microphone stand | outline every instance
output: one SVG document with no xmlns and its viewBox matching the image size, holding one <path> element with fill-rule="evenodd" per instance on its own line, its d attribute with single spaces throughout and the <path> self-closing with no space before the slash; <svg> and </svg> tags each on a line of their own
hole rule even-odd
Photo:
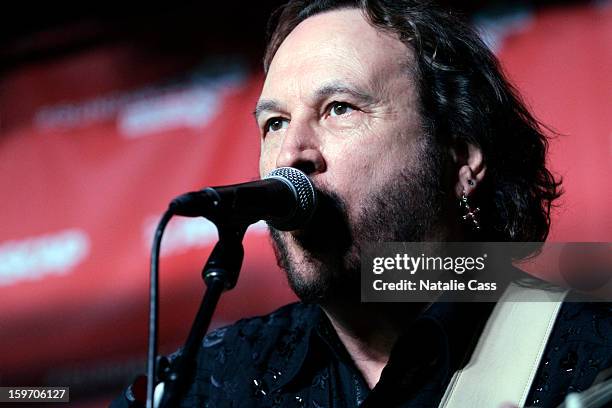
<svg viewBox="0 0 612 408">
<path fill-rule="evenodd" d="M 247 226 L 241 225 L 225 225 L 217 223 L 219 238 L 202 271 L 202 276 L 207 286 L 205 293 L 184 346 L 178 356 L 168 365 L 159 364 L 158 371 L 158 378 L 164 382 L 163 395 L 159 406 L 160 408 L 177 406 L 181 396 L 185 393 L 190 380 L 193 375 L 197 353 L 201 346 L 202 340 L 208 329 L 214 311 L 223 291 L 231 289 L 236 285 L 244 255 L 242 242 Z"/>
</svg>

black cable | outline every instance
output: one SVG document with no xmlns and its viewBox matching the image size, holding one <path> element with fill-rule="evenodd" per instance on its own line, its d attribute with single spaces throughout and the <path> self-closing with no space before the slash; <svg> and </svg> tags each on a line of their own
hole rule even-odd
<svg viewBox="0 0 612 408">
<path fill-rule="evenodd" d="M 150 276 L 149 297 L 149 323 L 148 342 L 147 365 L 147 395 L 146 408 L 153 408 L 153 402 L 155 384 L 156 372 L 157 342 L 158 314 L 158 307 L 159 287 L 158 283 L 159 269 L 159 263 L 161 240 L 166 226 L 174 214 L 168 209 L 163 215 L 159 222 L 155 232 L 151 252 Z"/>
</svg>

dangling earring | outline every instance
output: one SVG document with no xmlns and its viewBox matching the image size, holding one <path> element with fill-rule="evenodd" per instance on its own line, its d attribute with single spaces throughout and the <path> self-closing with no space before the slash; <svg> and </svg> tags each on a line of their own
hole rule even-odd
<svg viewBox="0 0 612 408">
<path fill-rule="evenodd" d="M 464 189 L 459 204 L 464 213 L 462 219 L 466 222 L 470 224 L 474 231 L 480 231 L 480 221 L 479 216 L 480 210 L 479 206 L 473 209 L 470 205 L 468 201 L 468 197 Z M 473 185 L 473 181 L 469 179 L 468 184 Z"/>
</svg>

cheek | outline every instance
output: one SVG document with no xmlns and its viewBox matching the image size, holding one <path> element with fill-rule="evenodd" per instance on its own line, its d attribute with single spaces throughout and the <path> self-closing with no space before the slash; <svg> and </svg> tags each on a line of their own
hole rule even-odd
<svg viewBox="0 0 612 408">
<path fill-rule="evenodd" d="M 373 152 L 365 146 L 354 143 L 350 143 L 340 148 L 328 149 L 326 155 L 328 166 L 328 171 L 325 180 L 329 187 L 342 197 L 348 207 L 349 211 L 353 216 L 360 211 L 360 208 L 366 197 L 374 187 L 371 182 L 377 166 L 377 161 L 381 156 L 378 154 L 372 154 Z"/>
<path fill-rule="evenodd" d="M 385 172 L 391 167 L 394 162 L 393 158 L 396 154 L 396 146 L 388 143 L 382 138 L 380 134 L 375 134 L 375 136 L 369 137 L 354 138 L 337 150 L 334 154 L 339 159 L 335 170 L 342 174 L 344 178 L 351 181 L 351 185 L 370 185 L 376 181 L 380 174 Z"/>
<path fill-rule="evenodd" d="M 408 162 L 406 147 L 395 140 L 387 140 L 380 132 L 371 138 L 362 138 L 359 143 L 346 144 L 343 149 L 335 151 L 332 155 L 337 159 L 329 166 L 335 176 L 331 182 L 338 191 L 345 199 L 353 215 L 359 213 L 368 199 L 383 187 L 391 180 L 397 178 L 402 169 L 406 167 Z"/>
<path fill-rule="evenodd" d="M 259 169 L 261 177 L 266 175 L 276 167 L 276 161 L 279 151 L 280 147 L 279 143 L 276 142 L 270 138 L 261 141 L 260 148 Z"/>
</svg>

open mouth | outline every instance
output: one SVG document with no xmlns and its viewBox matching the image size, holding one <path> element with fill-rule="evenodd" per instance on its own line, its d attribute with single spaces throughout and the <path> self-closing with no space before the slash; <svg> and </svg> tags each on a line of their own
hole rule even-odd
<svg viewBox="0 0 612 408">
<path fill-rule="evenodd" d="M 346 206 L 343 201 L 337 194 L 321 190 L 317 190 L 317 206 L 311 220 L 301 229 L 290 231 L 289 233 L 298 244 L 305 249 L 315 252 L 328 251 L 332 252 L 342 251 L 348 249 L 352 241 L 351 231 L 347 213 Z"/>
</svg>

